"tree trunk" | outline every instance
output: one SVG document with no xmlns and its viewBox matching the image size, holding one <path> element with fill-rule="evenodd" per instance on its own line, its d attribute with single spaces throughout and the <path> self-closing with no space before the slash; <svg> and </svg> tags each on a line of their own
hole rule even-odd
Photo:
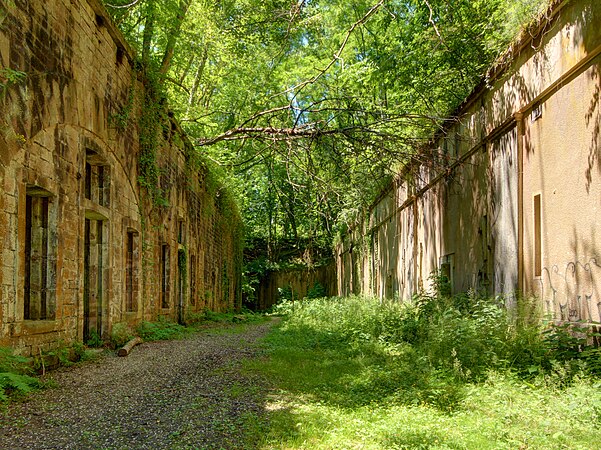
<svg viewBox="0 0 601 450">
<path fill-rule="evenodd" d="M 118 356 L 123 357 L 128 356 L 132 349 L 137 345 L 143 342 L 143 340 L 139 337 L 135 337 L 125 344 L 122 348 L 118 350 Z"/>
<path fill-rule="evenodd" d="M 169 70 L 173 56 L 176 43 L 180 33 L 181 27 L 184 21 L 190 4 L 192 0 L 180 0 L 177 14 L 172 28 L 169 33 L 166 47 L 160 70 L 161 75 L 166 75 Z"/>
</svg>

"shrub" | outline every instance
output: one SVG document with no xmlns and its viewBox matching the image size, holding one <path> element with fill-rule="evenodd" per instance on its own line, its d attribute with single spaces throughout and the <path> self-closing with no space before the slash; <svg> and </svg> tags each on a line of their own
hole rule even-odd
<svg viewBox="0 0 601 450">
<path fill-rule="evenodd" d="M 309 288 L 307 293 L 306 298 L 311 299 L 325 297 L 326 293 L 325 287 L 319 283 L 317 282 L 316 282 Z"/>
<path fill-rule="evenodd" d="M 123 322 L 114 324 L 111 330 L 111 334 L 110 339 L 112 348 L 116 348 L 121 347 L 134 337 L 134 333 L 127 323 Z"/>
<path fill-rule="evenodd" d="M 150 341 L 174 339 L 180 339 L 191 331 L 184 326 L 167 320 L 162 317 L 161 316 L 157 322 L 149 322 L 145 321 L 141 322 L 136 331 L 139 336 L 146 341 Z"/>
<path fill-rule="evenodd" d="M 103 347 L 104 343 L 100 335 L 94 330 L 90 332 L 90 336 L 86 342 L 86 346 L 94 348 L 98 348 Z"/>
</svg>

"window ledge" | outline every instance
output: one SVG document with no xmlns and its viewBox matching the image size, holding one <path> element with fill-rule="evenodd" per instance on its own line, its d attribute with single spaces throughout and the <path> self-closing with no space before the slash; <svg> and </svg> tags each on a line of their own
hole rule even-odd
<svg viewBox="0 0 601 450">
<path fill-rule="evenodd" d="M 60 327 L 60 323 L 55 319 L 49 319 L 47 320 L 24 320 L 22 323 L 22 334 L 40 334 L 58 331 Z"/>
</svg>

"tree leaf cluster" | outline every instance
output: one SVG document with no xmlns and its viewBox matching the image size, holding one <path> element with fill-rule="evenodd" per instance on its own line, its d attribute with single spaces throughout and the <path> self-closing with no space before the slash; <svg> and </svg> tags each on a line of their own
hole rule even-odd
<svg viewBox="0 0 601 450">
<path fill-rule="evenodd" d="M 250 238 L 264 240 L 271 255 L 281 242 L 329 242 L 341 224 L 350 224 L 399 170 L 452 118 L 452 112 L 479 82 L 485 71 L 523 25 L 543 10 L 546 0 L 120 0 L 106 0 L 107 8 L 136 51 L 145 69 L 157 72 L 173 109 L 202 156 L 225 168 L 226 180 L 239 199 Z"/>
</svg>

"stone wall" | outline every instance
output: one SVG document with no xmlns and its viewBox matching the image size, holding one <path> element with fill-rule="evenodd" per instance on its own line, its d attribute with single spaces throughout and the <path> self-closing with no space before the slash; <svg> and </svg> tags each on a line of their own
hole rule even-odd
<svg viewBox="0 0 601 450">
<path fill-rule="evenodd" d="M 361 292 L 382 297 L 408 299 L 415 293 L 432 287 L 431 274 L 440 273 L 448 279 L 455 293 L 473 289 L 492 295 L 503 295 L 510 304 L 517 294 L 537 295 L 546 313 L 560 320 L 599 321 L 601 314 L 601 242 L 598 237 L 601 214 L 601 118 L 599 99 L 601 85 L 601 3 L 590 0 L 555 1 L 542 20 L 527 31 L 489 72 L 486 79 L 457 112 L 457 120 L 433 139 L 426 163 L 410 164 L 371 207 L 368 222 L 358 224 L 337 248 L 340 293 Z"/>
<path fill-rule="evenodd" d="M 241 266 L 240 217 L 225 191 L 210 180 L 210 172 L 195 158 L 193 149 L 173 119 L 166 114 L 159 128 L 156 160 L 164 199 L 158 203 L 139 185 L 140 119 L 145 87 L 132 65 L 132 53 L 97 0 L 15 0 L 0 4 L 0 246 L 1 255 L 0 288 L 0 345 L 11 345 L 26 354 L 46 350 L 58 344 L 93 338 L 98 335 L 106 339 L 117 322 L 131 325 L 163 316 L 176 321 L 207 308 L 220 311 L 239 308 Z"/>
</svg>

